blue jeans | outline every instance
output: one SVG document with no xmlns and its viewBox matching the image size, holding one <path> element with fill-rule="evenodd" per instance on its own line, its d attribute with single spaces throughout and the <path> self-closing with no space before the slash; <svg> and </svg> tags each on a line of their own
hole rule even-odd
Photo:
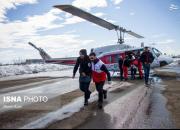
<svg viewBox="0 0 180 130">
<path fill-rule="evenodd" d="M 85 76 L 85 77 L 80 76 L 79 80 L 80 88 L 81 91 L 84 92 L 84 97 L 86 102 L 90 97 L 91 92 L 89 89 L 90 84 L 91 80 L 92 79 L 88 76 Z"/>
<path fill-rule="evenodd" d="M 144 71 L 145 83 L 148 84 L 150 71 L 150 64 L 143 64 Z"/>
</svg>

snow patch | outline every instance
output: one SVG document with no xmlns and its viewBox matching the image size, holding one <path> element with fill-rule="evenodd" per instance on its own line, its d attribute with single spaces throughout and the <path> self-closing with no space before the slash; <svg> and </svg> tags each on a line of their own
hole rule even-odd
<svg viewBox="0 0 180 130">
<path fill-rule="evenodd" d="M 49 72 L 56 71 L 60 71 L 72 68 L 73 67 L 63 65 L 51 64 L 32 64 L 30 65 L 12 65 L 4 66 L 0 66 L 0 78 L 10 76 L 20 75 L 29 74 L 34 74 L 42 72 Z"/>
</svg>

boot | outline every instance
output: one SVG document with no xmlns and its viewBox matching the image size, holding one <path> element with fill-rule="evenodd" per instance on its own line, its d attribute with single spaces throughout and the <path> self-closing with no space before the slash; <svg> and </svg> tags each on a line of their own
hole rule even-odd
<svg viewBox="0 0 180 130">
<path fill-rule="evenodd" d="M 89 105 L 88 100 L 85 99 L 84 106 L 88 106 Z"/>
<path fill-rule="evenodd" d="M 101 109 L 103 109 L 103 103 L 101 102 L 98 103 L 98 108 Z"/>
<path fill-rule="evenodd" d="M 107 99 L 107 92 L 108 91 L 104 90 L 103 95 L 104 95 L 104 99 Z"/>
</svg>

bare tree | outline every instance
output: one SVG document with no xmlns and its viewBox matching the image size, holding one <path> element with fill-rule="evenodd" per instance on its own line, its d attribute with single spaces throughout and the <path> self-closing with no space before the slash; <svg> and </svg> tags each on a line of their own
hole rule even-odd
<svg viewBox="0 0 180 130">
<path fill-rule="evenodd" d="M 18 59 L 13 60 L 13 64 L 16 65 L 24 65 L 25 64 L 25 60 L 24 60 L 20 58 Z"/>
</svg>

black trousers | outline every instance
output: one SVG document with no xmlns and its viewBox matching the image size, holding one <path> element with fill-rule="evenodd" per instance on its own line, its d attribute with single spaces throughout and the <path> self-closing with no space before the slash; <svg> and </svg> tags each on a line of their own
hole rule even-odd
<svg viewBox="0 0 180 130">
<path fill-rule="evenodd" d="M 135 76 L 137 72 L 136 68 L 131 67 L 131 79 L 135 79 Z"/>
<path fill-rule="evenodd" d="M 98 102 L 101 103 L 103 103 L 104 94 L 107 93 L 107 92 L 108 91 L 103 89 L 105 82 L 104 80 L 103 82 L 95 83 L 96 87 L 97 90 L 99 94 L 99 98 Z"/>
<path fill-rule="evenodd" d="M 120 72 L 120 79 L 123 80 L 123 67 L 121 66 L 119 66 Z"/>
</svg>

